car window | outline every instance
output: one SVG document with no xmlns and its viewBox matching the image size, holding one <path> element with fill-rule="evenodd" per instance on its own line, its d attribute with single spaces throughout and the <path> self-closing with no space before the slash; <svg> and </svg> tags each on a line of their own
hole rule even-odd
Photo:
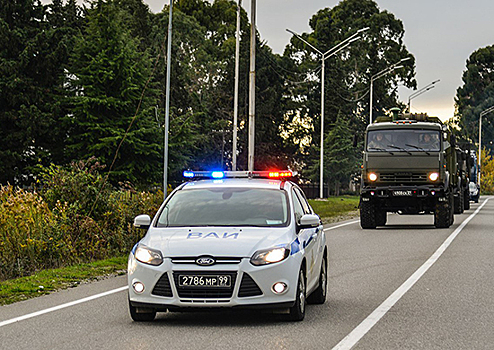
<svg viewBox="0 0 494 350">
<path fill-rule="evenodd" d="M 295 216 L 296 222 L 298 223 L 300 219 L 304 214 L 304 209 L 302 204 L 300 200 L 296 194 L 294 189 L 292 192 L 293 204 L 293 208 Z"/>
<path fill-rule="evenodd" d="M 282 190 L 246 188 L 215 188 L 213 189 L 194 189 L 177 191 L 162 210 L 157 223 L 157 227 L 207 226 L 288 226 L 288 209 L 286 192 Z"/>
<path fill-rule="evenodd" d="M 311 214 L 313 213 L 311 209 L 310 205 L 309 205 L 304 193 L 300 189 L 295 187 L 294 190 L 302 206 L 304 214 Z"/>
</svg>

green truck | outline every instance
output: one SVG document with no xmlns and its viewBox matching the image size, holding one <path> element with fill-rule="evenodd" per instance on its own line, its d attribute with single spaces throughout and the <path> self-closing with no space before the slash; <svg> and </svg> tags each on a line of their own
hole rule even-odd
<svg viewBox="0 0 494 350">
<path fill-rule="evenodd" d="M 438 228 L 448 228 L 454 222 L 454 214 L 462 212 L 465 208 L 468 186 L 469 164 L 465 153 L 456 148 L 456 140 L 448 128 L 436 117 L 430 117 L 425 114 L 400 114 L 397 109 L 392 109 L 392 117 L 380 117 L 366 128 L 361 178 L 360 221 L 362 229 L 372 229 L 386 224 L 388 212 L 409 215 L 430 214 L 434 215 L 434 225 Z"/>
</svg>

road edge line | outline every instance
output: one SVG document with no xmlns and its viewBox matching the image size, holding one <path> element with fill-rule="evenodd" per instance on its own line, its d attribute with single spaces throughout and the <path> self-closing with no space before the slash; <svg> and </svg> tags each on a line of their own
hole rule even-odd
<svg viewBox="0 0 494 350">
<path fill-rule="evenodd" d="M 17 322 L 28 319 L 48 313 L 72 306 L 79 304 L 99 298 L 119 292 L 123 291 L 128 289 L 128 286 L 125 286 L 105 292 L 101 293 L 63 304 L 46 309 L 35 312 L 0 322 L 0 327 L 1 327 Z"/>
<path fill-rule="evenodd" d="M 373 328 L 382 317 L 390 310 L 427 271 L 439 258 L 463 229 L 480 211 L 489 200 L 490 196 L 466 219 L 459 226 L 441 245 L 424 264 L 420 267 L 397 289 L 380 305 L 331 350 L 349 350 L 359 342 L 371 328 Z"/>
</svg>

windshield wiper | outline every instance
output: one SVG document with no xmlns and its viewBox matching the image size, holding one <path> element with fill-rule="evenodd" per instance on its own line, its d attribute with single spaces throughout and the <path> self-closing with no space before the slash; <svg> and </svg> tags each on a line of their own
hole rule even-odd
<svg viewBox="0 0 494 350">
<path fill-rule="evenodd" d="M 388 152 L 392 155 L 395 155 L 390 151 L 382 148 L 376 147 L 370 147 L 367 149 L 372 150 L 376 150 L 382 152 Z"/>
<path fill-rule="evenodd" d="M 404 148 L 397 146 L 391 145 L 387 145 L 387 147 L 388 147 L 400 150 L 401 151 L 407 152 L 410 156 L 411 155 L 413 154 Z"/>
<path fill-rule="evenodd" d="M 414 145 L 409 144 L 405 144 L 405 146 L 411 147 L 424 152 L 428 155 L 430 155 L 430 153 L 428 151 L 421 147 Z"/>
</svg>

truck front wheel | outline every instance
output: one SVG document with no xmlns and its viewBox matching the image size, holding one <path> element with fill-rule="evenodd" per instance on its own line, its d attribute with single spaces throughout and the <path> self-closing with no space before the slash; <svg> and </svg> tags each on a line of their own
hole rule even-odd
<svg viewBox="0 0 494 350">
<path fill-rule="evenodd" d="M 448 195 L 447 201 L 436 202 L 436 205 L 434 215 L 434 224 L 436 228 L 448 228 L 453 222 L 453 203 L 452 194 Z"/>
<path fill-rule="evenodd" d="M 385 225 L 387 221 L 387 212 L 384 210 L 376 210 L 376 225 L 379 226 L 385 226 Z"/>
<path fill-rule="evenodd" d="M 370 201 L 361 201 L 360 206 L 360 222 L 362 229 L 375 229 L 377 225 L 376 218 L 376 213 L 377 215 L 375 204 Z"/>
</svg>

